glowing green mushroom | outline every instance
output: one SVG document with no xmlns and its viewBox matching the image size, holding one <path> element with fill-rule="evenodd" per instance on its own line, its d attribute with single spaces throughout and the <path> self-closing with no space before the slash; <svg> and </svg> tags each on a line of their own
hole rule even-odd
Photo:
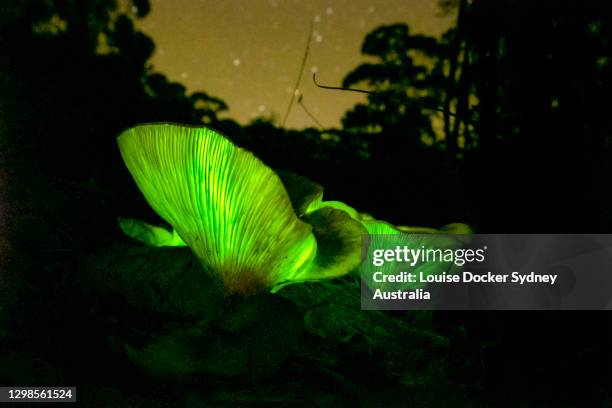
<svg viewBox="0 0 612 408">
<path fill-rule="evenodd" d="M 461 248 L 464 242 L 457 239 L 455 230 L 446 233 L 445 226 L 439 230 L 423 227 L 409 227 L 401 226 L 397 227 L 383 221 L 370 219 L 364 220 L 363 224 L 369 235 L 368 250 L 365 262 L 355 272 L 360 274 L 362 280 L 369 287 L 390 290 L 400 289 L 405 290 L 422 288 L 428 285 L 419 282 L 415 283 L 406 282 L 399 284 L 390 282 L 382 283 L 374 282 L 374 272 L 380 271 L 387 275 L 392 275 L 402 272 L 419 272 L 426 276 L 439 274 L 443 272 L 454 273 L 452 262 L 439 259 L 419 261 L 415 264 L 400 262 L 390 262 L 375 268 L 371 267 L 372 263 L 372 250 L 377 249 L 391 249 L 398 245 L 416 249 L 420 248 L 440 250 L 455 249 Z M 456 226 L 467 226 L 463 224 L 452 224 Z"/>
<path fill-rule="evenodd" d="M 358 222 L 365 230 L 367 234 L 362 234 L 363 241 L 362 246 L 366 253 L 359 267 L 352 269 L 352 273 L 370 287 L 385 288 L 386 284 L 374 284 L 372 273 L 376 270 L 368 266 L 372 264 L 371 254 L 374 249 L 385 248 L 391 244 L 396 245 L 405 245 L 412 248 L 442 249 L 455 249 L 460 247 L 470 240 L 469 236 L 472 232 L 468 225 L 459 223 L 449 224 L 438 229 L 426 227 L 404 226 L 395 226 L 387 222 L 378 220 L 366 213 L 359 212 L 351 206 L 339 201 L 323 201 L 323 187 L 303 177 L 290 173 L 280 172 L 281 179 L 284 183 L 288 191 L 295 210 L 304 219 L 308 219 L 310 214 L 320 212 L 324 210 L 342 213 Z M 382 271 L 386 274 L 394 274 L 401 271 L 410 271 L 418 269 L 424 276 L 453 271 L 452 263 L 440 261 L 434 262 L 428 261 L 411 266 L 400 263 L 387 263 L 375 271 Z M 427 285 L 406 283 L 401 285 L 391 284 L 392 288 L 411 289 L 419 288 Z M 466 237 L 459 239 L 459 234 Z"/>
<path fill-rule="evenodd" d="M 185 242 L 181 239 L 176 230 L 170 231 L 162 227 L 151 225 L 139 220 L 135 220 L 130 218 L 119 218 L 119 225 L 124 233 L 134 239 L 151 246 L 163 247 L 164 246 L 186 246 Z"/>
<path fill-rule="evenodd" d="M 438 261 L 425 261 L 412 266 L 401 263 L 387 263 L 383 266 L 375 269 L 368 266 L 372 264 L 371 254 L 374 249 L 385 249 L 390 245 L 405 245 L 411 248 L 419 248 L 443 250 L 460 248 L 467 242 L 472 231 L 467 225 L 458 223 L 450 224 L 438 229 L 426 227 L 404 226 L 395 226 L 389 223 L 374 218 L 368 214 L 359 212 L 352 207 L 340 201 L 323 201 L 323 188 L 317 184 L 295 174 L 281 172 L 281 177 L 288 190 L 295 209 L 304 219 L 308 219 L 309 214 L 324 211 L 335 211 L 353 219 L 365 228 L 367 234 L 362 244 L 366 251 L 366 255 L 359 267 L 353 269 L 352 273 L 361 279 L 369 288 L 400 288 L 404 290 L 420 288 L 427 285 L 420 283 L 389 284 L 380 284 L 373 281 L 373 272 L 381 271 L 385 274 L 391 275 L 403 271 L 413 271 L 417 270 L 424 275 L 432 275 L 444 272 L 451 273 L 454 268 L 450 262 Z M 459 234 L 466 237 L 460 239 Z"/>
<path fill-rule="evenodd" d="M 343 212 L 323 209 L 309 213 L 307 223 L 298 218 L 279 176 L 249 152 L 234 145 L 226 138 L 210 129 L 167 124 L 138 125 L 119 135 L 118 142 L 122 157 L 139 188 L 150 205 L 176 232 L 163 232 L 138 223 L 121 227 L 130 235 L 148 243 L 181 243 L 173 239 L 174 233 L 190 247 L 210 274 L 220 279 L 230 293 L 252 293 L 266 288 L 274 291 L 288 283 L 341 276 L 357 266 L 360 260 L 360 236 L 366 230 Z"/>
</svg>

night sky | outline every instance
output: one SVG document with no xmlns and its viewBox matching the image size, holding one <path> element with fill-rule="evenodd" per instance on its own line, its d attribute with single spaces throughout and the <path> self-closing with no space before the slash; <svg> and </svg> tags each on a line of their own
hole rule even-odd
<svg viewBox="0 0 612 408">
<path fill-rule="evenodd" d="M 304 52 L 311 22 L 315 21 L 311 47 L 300 89 L 303 95 L 303 103 L 324 127 L 338 126 L 343 113 L 357 102 L 364 99 L 363 95 L 317 89 L 312 82 L 312 72 L 317 71 L 318 82 L 338 86 L 345 75 L 366 59 L 359 52 L 366 33 L 381 25 L 402 22 L 409 24 L 412 32 L 438 36 L 454 23 L 454 16 L 442 16 L 436 0 L 313 0 L 309 1 L 289 0 L 151 0 L 151 13 L 139 23 L 139 28 L 151 36 L 157 47 L 152 62 L 155 70 L 166 74 L 170 79 L 185 84 L 189 92 L 203 91 L 225 100 L 231 109 L 227 115 L 243 124 L 258 116 L 273 117 L 280 123 L 288 106 Z M 297 103 L 293 108 L 286 124 L 289 128 L 301 128 L 316 125 Z"/>
</svg>

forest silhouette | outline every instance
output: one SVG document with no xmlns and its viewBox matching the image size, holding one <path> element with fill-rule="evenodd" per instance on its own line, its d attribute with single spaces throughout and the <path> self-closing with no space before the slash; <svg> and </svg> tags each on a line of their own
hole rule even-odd
<svg viewBox="0 0 612 408">
<path fill-rule="evenodd" d="M 155 71 L 149 62 L 155 46 L 152 39 L 135 29 L 134 22 L 149 12 L 147 1 L 137 1 L 120 9 L 114 1 L 73 1 L 65 2 L 7 1 L 0 25 L 3 50 L 0 78 L 3 91 L 2 151 L 5 159 L 62 179 L 94 182 L 110 191 L 123 191 L 126 178 L 113 141 L 120 131 L 136 123 L 164 121 L 212 126 L 261 157 L 271 166 L 305 175 L 326 187 L 328 194 L 354 203 L 358 208 L 399 223 L 436 226 L 455 221 L 466 222 L 480 232 L 608 232 L 612 223 L 607 203 L 610 196 L 610 127 L 606 114 L 610 70 L 609 7 L 602 2 L 589 2 L 578 7 L 572 2 L 529 4 L 525 2 L 443 1 L 441 8 L 458 14 L 457 24 L 439 40 L 412 33 L 406 23 L 380 27 L 366 36 L 361 52 L 377 62 L 362 64 L 346 75 L 343 86 L 358 86 L 374 93 L 346 113 L 340 129 L 285 130 L 262 117 L 245 126 L 217 116 L 228 108 L 223 99 L 200 91 L 189 94 L 184 86 Z"/>
<path fill-rule="evenodd" d="M 345 201 L 362 211 L 397 224 L 438 227 L 453 222 L 464 222 L 480 233 L 610 233 L 612 229 L 612 145 L 610 104 L 612 6 L 606 1 L 440 0 L 441 12 L 457 14 L 457 24 L 439 39 L 418 34 L 402 23 L 379 27 L 365 37 L 361 51 L 370 60 L 347 73 L 341 87 L 368 90 L 368 98 L 345 113 L 340 128 L 288 130 L 263 117 L 244 125 L 220 115 L 229 109 L 222 95 L 209 95 L 205 90 L 189 93 L 185 86 L 156 71 L 150 61 L 155 45 L 152 39 L 135 28 L 135 21 L 149 14 L 148 0 L 69 0 L 63 1 L 3 0 L 0 15 L 0 162 L 7 200 L 8 242 L 2 243 L 3 253 L 11 255 L 14 275 L 33 263 L 28 251 L 86 251 L 118 239 L 117 216 L 129 216 L 156 221 L 121 161 L 115 139 L 122 130 L 143 122 L 171 122 L 212 127 L 255 154 L 273 168 L 300 174 L 324 186 L 327 198 Z M 570 398 L 600 399 L 612 381 L 609 369 L 610 318 L 597 314 L 588 319 L 574 314 L 526 315 L 487 315 L 443 314 L 436 323 L 451 334 L 450 377 L 492 391 L 513 387 L 529 395 L 549 392 L 563 383 Z M 44 265 L 25 276 L 52 287 L 58 275 L 45 275 Z M 591 384 L 587 389 L 571 389 L 582 374 Z M 534 390 L 532 383 L 540 376 L 548 376 L 542 389 Z M 522 364 L 540 368 L 525 373 Z M 331 99 L 339 94 L 326 91 Z"/>
</svg>

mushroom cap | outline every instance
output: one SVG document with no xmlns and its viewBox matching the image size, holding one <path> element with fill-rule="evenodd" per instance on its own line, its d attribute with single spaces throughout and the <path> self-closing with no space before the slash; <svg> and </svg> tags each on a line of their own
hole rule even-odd
<svg viewBox="0 0 612 408">
<path fill-rule="evenodd" d="M 193 127 L 171 124 L 146 124 L 127 129 L 117 139 L 123 160 L 148 203 L 176 232 L 198 257 L 207 271 L 221 280 L 230 293 L 250 293 L 304 278 L 312 265 L 317 251 L 317 242 L 310 225 L 300 220 L 294 211 L 288 195 L 278 175 L 251 153 L 238 147 L 219 133 L 204 127 Z"/>
</svg>

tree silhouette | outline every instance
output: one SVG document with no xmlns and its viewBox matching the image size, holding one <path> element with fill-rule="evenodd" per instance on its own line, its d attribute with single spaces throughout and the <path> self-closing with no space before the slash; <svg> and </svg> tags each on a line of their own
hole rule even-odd
<svg viewBox="0 0 612 408">
<path fill-rule="evenodd" d="M 141 0 L 119 3 L 111 0 L 33 1 L 9 1 L 3 3 L 3 12 L 0 21 L 0 41 L 4 51 L 0 63 L 0 80 L 3 91 L 3 111 L 11 120 L 2 124 L 4 150 L 16 166 L 36 166 L 47 174 L 80 181 L 93 179 L 111 187 L 125 179 L 114 141 L 115 136 L 123 129 L 140 122 L 167 121 L 195 124 L 215 124 L 218 120 L 218 113 L 228 109 L 224 102 L 203 92 L 188 94 L 184 86 L 170 81 L 164 75 L 154 72 L 149 62 L 155 47 L 153 40 L 135 28 L 134 20 L 146 16 L 150 8 L 148 1 Z"/>
<path fill-rule="evenodd" d="M 381 133 L 397 128 L 412 129 L 413 133 L 407 137 L 418 143 L 418 136 L 425 133 L 432 137 L 434 136 L 427 116 L 424 109 L 432 104 L 428 90 L 430 86 L 428 61 L 435 55 L 437 48 L 436 40 L 426 36 L 410 34 L 408 26 L 404 24 L 396 24 L 377 28 L 366 36 L 362 48 L 362 54 L 377 58 L 376 63 L 364 63 L 348 74 L 343 81 L 343 86 L 366 85 L 375 93 L 368 96 L 368 105 L 360 104 L 346 114 L 343 120 L 343 127 L 355 131 L 366 131 L 372 133 Z"/>
<path fill-rule="evenodd" d="M 368 102 L 358 104 L 345 114 L 342 124 L 348 138 L 368 140 L 370 146 L 369 165 L 363 177 L 374 191 L 373 196 L 383 197 L 388 191 L 418 191 L 420 196 L 428 197 L 427 201 L 411 200 L 402 206 L 382 200 L 364 198 L 364 205 L 374 212 L 385 213 L 389 216 L 407 223 L 440 222 L 440 213 L 449 218 L 455 216 L 459 207 L 452 204 L 444 196 L 455 196 L 454 183 L 450 182 L 451 170 L 443 154 L 444 141 L 440 140 L 441 132 L 434 129 L 433 114 L 442 106 L 444 79 L 441 72 L 436 71 L 441 64 L 441 45 L 432 37 L 412 34 L 406 24 L 396 24 L 377 28 L 366 36 L 362 48 L 363 55 L 376 58 L 374 62 L 361 64 L 344 78 L 343 86 L 365 88 L 373 93 L 368 95 Z M 414 220 L 417 213 L 422 221 Z M 422 174 L 424 168 L 429 170 Z"/>
<path fill-rule="evenodd" d="M 343 124 L 348 137 L 371 136 L 373 160 L 391 171 L 388 162 L 421 163 L 439 162 L 441 179 L 429 179 L 444 188 L 462 214 L 476 226 L 486 229 L 494 226 L 529 231 L 536 225 L 554 230 L 560 227 L 558 220 L 568 216 L 551 202 L 552 196 L 577 208 L 572 226 L 578 231 L 585 223 L 578 213 L 590 220 L 588 224 L 597 229 L 612 225 L 610 213 L 605 204 L 612 195 L 612 187 L 603 181 L 610 176 L 610 124 L 602 108 L 609 104 L 610 44 L 609 40 L 611 7 L 598 2 L 578 7 L 574 2 L 540 2 L 536 5 L 523 1 L 450 0 L 441 2 L 444 10 L 457 13 L 457 24 L 437 42 L 430 38 L 412 35 L 405 25 L 382 26 L 367 35 L 362 50 L 365 55 L 376 58 L 376 62 L 363 64 L 347 75 L 342 85 L 364 87 L 373 92 L 365 104 L 359 104 L 344 115 Z M 515 180 L 525 180 L 519 195 L 532 198 L 521 203 L 519 209 L 500 221 L 496 209 L 489 203 L 507 201 L 517 186 Z M 476 184 L 465 185 L 463 181 L 480 178 L 484 168 L 496 179 L 483 188 Z M 564 196 L 566 180 L 579 175 L 583 182 L 575 187 L 579 193 Z M 424 148 L 432 142 L 446 152 L 444 158 Z M 581 198 L 595 196 L 603 199 L 588 203 Z M 434 110 L 441 110 L 441 120 L 431 115 Z M 432 124 L 441 126 L 434 132 Z"/>
<path fill-rule="evenodd" d="M 579 6 L 574 2 L 543 2 L 511 1 L 491 2 L 475 0 L 461 2 L 456 43 L 461 54 L 459 72 L 452 88 L 460 120 L 467 121 L 469 115 L 476 119 L 473 127 L 465 127 L 467 136 L 477 148 L 472 151 L 463 166 L 467 172 L 465 177 L 473 177 L 485 167 L 497 178 L 487 188 L 489 199 L 498 202 L 509 199 L 509 186 L 516 186 L 516 180 L 528 180 L 522 187 L 520 204 L 513 213 L 501 221 L 496 218 L 491 208 L 481 199 L 474 200 L 473 207 L 489 228 L 494 224 L 501 228 L 528 230 L 537 224 L 540 230 L 584 231 L 603 230 L 610 225 L 610 212 L 605 203 L 612 192 L 605 181 L 610 175 L 609 144 L 610 124 L 601 108 L 608 104 L 610 83 L 605 78 L 610 72 L 609 56 L 611 52 L 609 42 L 611 7 L 605 2 L 590 2 Z M 573 185 L 571 194 L 565 194 L 568 179 L 583 180 Z M 570 216 L 553 202 L 562 202 L 573 209 Z M 465 108 L 470 97 L 475 100 L 470 112 Z M 583 197 L 598 197 L 602 199 L 587 202 Z M 482 193 L 470 191 L 470 196 L 477 197 Z"/>
</svg>

